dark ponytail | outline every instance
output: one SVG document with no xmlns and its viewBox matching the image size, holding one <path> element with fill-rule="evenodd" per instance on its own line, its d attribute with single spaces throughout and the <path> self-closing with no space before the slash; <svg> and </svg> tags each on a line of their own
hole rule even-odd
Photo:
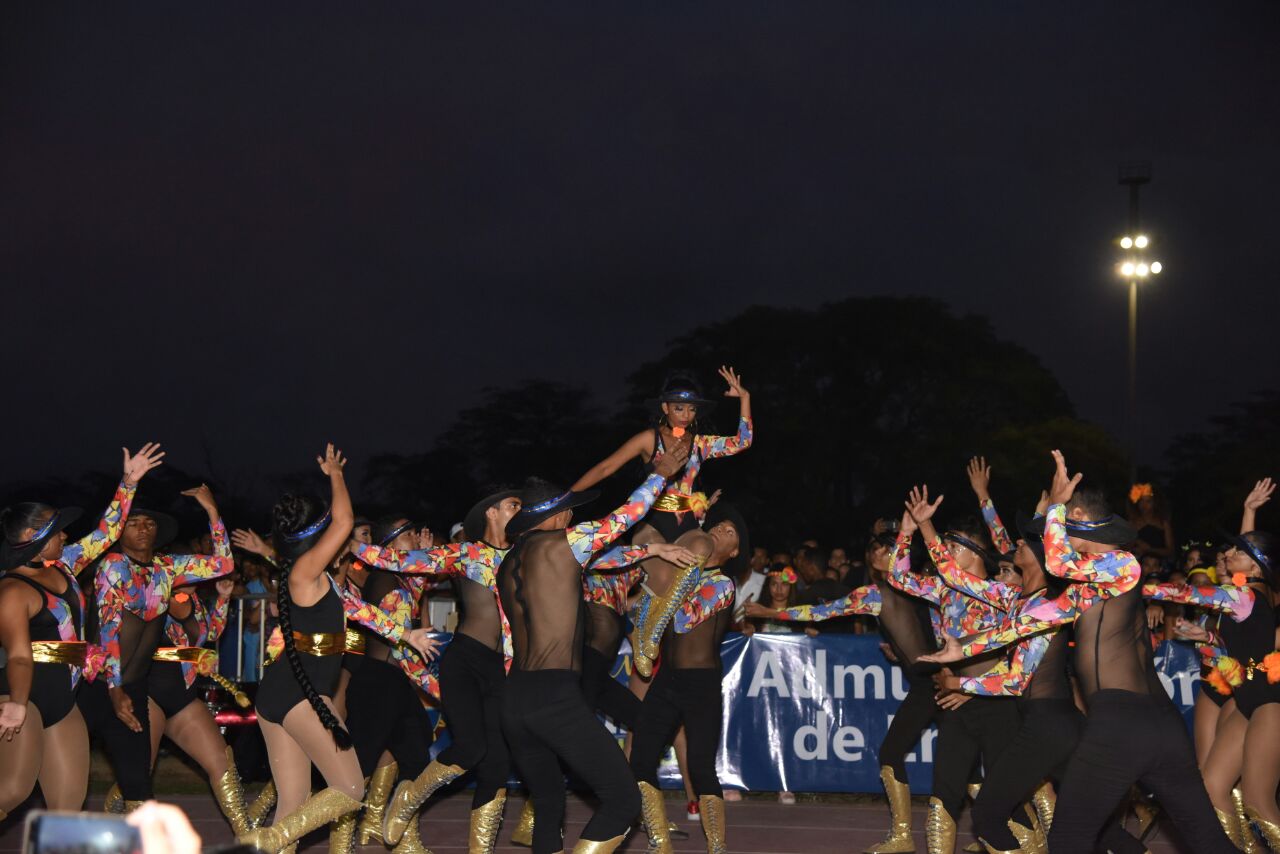
<svg viewBox="0 0 1280 854">
<path fill-rule="evenodd" d="M 284 655 L 304 695 L 325 728 L 329 730 L 338 748 L 343 750 L 350 749 L 352 745 L 350 734 L 318 693 L 304 668 L 294 641 L 290 611 L 289 577 L 295 560 L 312 546 L 324 529 L 300 541 L 289 541 L 289 535 L 306 528 L 327 513 L 320 504 L 304 497 L 286 495 L 277 504 L 273 511 L 276 539 L 283 547 L 280 551 L 283 558 L 277 596 L 278 615 L 284 646 Z"/>
</svg>

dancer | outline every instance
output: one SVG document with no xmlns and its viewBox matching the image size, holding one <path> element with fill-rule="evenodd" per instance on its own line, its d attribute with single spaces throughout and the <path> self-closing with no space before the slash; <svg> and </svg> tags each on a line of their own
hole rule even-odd
<svg viewBox="0 0 1280 854">
<path fill-rule="evenodd" d="M 687 736 L 690 779 L 699 803 L 699 812 L 709 854 L 726 854 L 726 832 L 723 792 L 715 769 L 723 715 L 721 641 L 732 620 L 734 595 L 733 575 L 741 568 L 730 563 L 749 554 L 747 524 L 737 511 L 721 502 L 708 518 L 708 532 L 695 534 L 688 547 L 704 564 L 698 589 L 684 602 L 665 631 L 662 643 L 662 664 L 643 701 L 636 725 L 630 763 L 641 793 L 642 816 L 649 839 L 649 852 L 670 854 L 672 850 L 663 796 L 657 782 L 660 760 L 678 727 L 684 726 Z"/>
<path fill-rule="evenodd" d="M 477 772 L 470 819 L 470 851 L 489 852 L 495 846 L 506 797 L 506 785 L 510 770 L 510 754 L 502 733 L 501 705 L 506 679 L 506 661 L 511 656 L 511 631 L 506 617 L 498 603 L 496 572 L 508 549 L 506 526 L 521 508 L 519 491 L 503 487 L 482 499 L 467 514 L 464 524 L 466 541 L 422 550 L 401 551 L 358 544 L 354 553 L 362 561 L 376 568 L 401 573 L 456 576 L 463 616 L 439 662 L 443 714 L 453 742 L 439 756 L 411 779 L 399 784 L 386 809 L 382 836 L 387 844 L 397 844 L 409 828 L 416 830 L 418 810 L 434 792 L 471 770 Z"/>
<path fill-rule="evenodd" d="M 569 526 L 573 508 L 593 500 L 595 493 L 566 491 L 545 482 L 533 481 L 522 494 L 522 509 L 506 526 L 513 547 L 500 566 L 498 580 L 502 608 L 511 623 L 514 660 L 503 698 L 503 726 L 513 756 L 534 801 L 538 820 L 534 829 L 534 854 L 550 854 L 563 849 L 564 787 L 560 759 L 592 789 L 601 802 L 574 849 L 579 854 L 601 854 L 617 849 L 641 808 L 639 794 L 621 749 L 584 701 L 580 683 L 583 626 L 581 573 L 593 554 L 608 546 L 647 513 L 666 483 L 687 461 L 687 453 L 667 453 L 654 457 L 654 471 L 621 507 L 603 519 Z"/>
<path fill-rule="evenodd" d="M 36 501 L 13 504 L 0 513 L 0 571 L 0 642 L 7 656 L 0 674 L 0 768 L 0 819 L 28 798 L 38 780 L 48 808 L 77 811 L 84 803 L 88 779 L 89 747 L 86 726 L 75 699 L 85 662 L 86 648 L 83 633 L 85 600 L 75 576 L 101 555 L 119 536 L 128 516 L 138 482 L 149 471 L 162 464 L 163 453 L 157 444 L 147 443 L 133 456 L 125 448 L 122 480 L 94 532 L 68 546 L 65 530 L 82 514 L 78 507 L 57 508 Z"/>
<path fill-rule="evenodd" d="M 750 396 L 732 367 L 721 366 L 719 373 L 729 386 L 724 396 L 739 399 L 739 427 L 735 436 L 700 435 L 697 431 L 697 417 L 714 403 L 703 396 L 699 383 L 689 373 L 674 373 L 667 379 L 657 400 L 648 401 L 662 413 L 655 428 L 638 433 L 581 477 L 571 488 L 575 493 L 592 488 L 634 458 L 649 463 L 664 450 L 683 453 L 680 446 L 689 443 L 688 464 L 679 478 L 671 482 L 645 522 L 637 528 L 631 540 L 638 545 L 650 542 L 676 543 L 682 534 L 697 530 L 710 505 L 705 495 L 694 490 L 703 461 L 736 454 L 750 447 L 753 437 Z M 635 669 L 643 677 L 648 678 L 666 622 L 696 583 L 696 575 L 686 570 L 682 574 L 664 560 L 652 560 L 646 565 L 647 587 L 654 597 L 645 597 L 638 611 L 633 658 Z"/>
<path fill-rule="evenodd" d="M 364 792 L 363 776 L 347 730 L 332 705 L 345 644 L 345 618 L 340 592 L 325 570 L 348 539 L 354 517 L 344 478 L 345 457 L 330 443 L 317 463 L 330 482 L 331 500 L 329 508 L 310 498 L 285 495 L 273 509 L 273 528 L 282 564 L 277 600 L 284 654 L 266 667 L 257 697 L 258 720 L 266 745 L 278 797 L 275 823 L 240 836 L 240 841 L 272 854 L 293 846 L 308 832 L 335 821 L 330 840 L 331 852 L 348 852 L 353 842 L 356 816 Z M 311 796 L 311 767 L 314 763 L 328 787 Z"/>
<path fill-rule="evenodd" d="M 121 534 L 118 551 L 113 550 L 101 561 L 95 576 L 98 629 L 103 658 L 98 678 L 81 693 L 80 702 L 90 730 L 100 735 L 109 753 L 126 812 L 152 798 L 149 698 L 153 695 L 165 719 L 173 720 L 187 750 L 205 769 L 224 814 L 239 833 L 246 829 L 240 781 L 228 764 L 225 744 L 206 708 L 188 691 L 180 678 L 174 683 L 164 682 L 165 668 L 154 684 L 150 676 L 154 657 L 164 642 L 167 611 L 174 587 L 222 577 L 235 570 L 219 509 L 206 485 L 182 493 L 198 500 L 208 517 L 215 554 L 169 556 L 155 551 L 176 537 L 178 522 L 166 514 L 135 507 Z"/>
</svg>

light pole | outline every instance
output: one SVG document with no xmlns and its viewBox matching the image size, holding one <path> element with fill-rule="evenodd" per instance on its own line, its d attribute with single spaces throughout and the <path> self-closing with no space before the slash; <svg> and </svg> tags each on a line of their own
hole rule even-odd
<svg viewBox="0 0 1280 854">
<path fill-rule="evenodd" d="M 1129 289 L 1128 337 L 1128 447 L 1130 483 L 1137 482 L 1136 455 L 1139 436 L 1137 394 L 1137 315 L 1139 283 L 1153 275 L 1159 275 L 1163 268 L 1161 263 L 1146 257 L 1151 240 L 1141 229 L 1139 207 L 1139 188 L 1151 180 L 1150 162 L 1121 163 L 1119 170 L 1119 184 L 1129 186 L 1129 214 L 1128 233 L 1118 241 L 1125 254 L 1117 266 L 1118 274 L 1127 281 Z"/>
</svg>

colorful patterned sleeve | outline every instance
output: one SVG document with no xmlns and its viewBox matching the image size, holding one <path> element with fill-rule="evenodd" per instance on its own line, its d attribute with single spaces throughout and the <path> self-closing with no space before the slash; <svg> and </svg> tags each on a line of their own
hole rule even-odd
<svg viewBox="0 0 1280 854">
<path fill-rule="evenodd" d="M 394 572 L 417 574 L 454 574 L 462 571 L 462 564 L 466 543 L 450 543 L 430 549 L 403 551 L 390 548 L 357 543 L 354 550 L 355 556 L 364 563 L 377 568 Z"/>
<path fill-rule="evenodd" d="M 878 616 L 881 606 L 881 594 L 877 586 L 873 584 L 856 588 L 843 598 L 817 605 L 801 605 L 778 610 L 776 619 L 784 621 L 794 621 L 813 622 L 853 615 Z"/>
<path fill-rule="evenodd" d="M 733 436 L 697 436 L 698 450 L 704 460 L 734 455 L 750 447 L 753 441 L 753 419 L 749 417 L 740 417 L 737 433 Z"/>
<path fill-rule="evenodd" d="M 132 581 L 129 561 L 121 555 L 110 555 L 99 565 L 95 579 L 95 583 L 99 613 L 99 645 L 103 651 L 104 658 L 98 676 L 105 677 L 109 686 L 120 687 L 121 681 L 120 643 L 119 639 L 120 623 L 127 603 L 126 590 Z"/>
<path fill-rule="evenodd" d="M 1000 553 L 1006 553 L 1012 550 L 1015 546 L 996 510 L 994 503 L 989 498 L 980 504 L 982 516 L 990 532 L 994 548 Z"/>
<path fill-rule="evenodd" d="M 1008 614 L 1002 624 L 962 639 L 961 644 L 963 657 L 968 658 L 1017 642 L 1022 639 L 1074 621 L 1085 608 L 1095 599 L 1103 596 L 1102 592 L 1092 585 L 1073 585 L 1057 598 L 1049 599 L 1039 594 L 1034 595 L 1016 612 Z"/>
<path fill-rule="evenodd" d="M 112 499 L 95 530 L 80 540 L 64 548 L 60 561 L 76 576 L 101 555 L 119 538 L 133 501 L 137 486 L 130 486 L 121 481 Z"/>
<path fill-rule="evenodd" d="M 731 580 L 717 571 L 711 571 L 703 574 L 699 582 L 699 587 L 686 598 L 673 617 L 673 630 L 678 634 L 687 633 L 718 612 L 732 606 L 735 588 Z"/>
<path fill-rule="evenodd" d="M 214 548 L 214 555 L 174 555 L 171 568 L 173 586 L 180 586 L 221 577 L 234 571 L 235 567 L 224 523 L 219 519 L 209 524 Z"/>
<path fill-rule="evenodd" d="M 215 600 L 213 608 L 206 611 L 203 623 L 204 635 L 201 640 L 201 644 L 217 641 L 222 635 L 225 630 L 228 618 L 230 599 L 219 596 Z"/>
<path fill-rule="evenodd" d="M 908 595 L 924 599 L 936 605 L 941 605 L 942 582 L 937 578 L 924 576 L 910 571 L 910 536 L 900 533 L 894 547 L 891 557 L 892 570 L 888 578 L 890 585 Z"/>
<path fill-rule="evenodd" d="M 643 570 L 635 568 L 623 572 L 615 573 L 602 573 L 588 572 L 583 574 L 584 597 L 586 601 L 606 606 L 620 614 L 626 614 L 628 602 L 627 592 L 644 576 Z"/>
<path fill-rule="evenodd" d="M 1224 613 L 1237 622 L 1244 621 L 1251 613 L 1256 599 L 1253 590 L 1247 587 L 1223 586 L 1190 586 L 1182 584 L 1166 584 L 1148 583 L 1142 587 L 1142 594 L 1145 599 L 1197 606 Z"/>
<path fill-rule="evenodd" d="M 603 553 L 590 562 L 586 568 L 592 572 L 611 572 L 629 567 L 646 559 L 651 555 L 645 545 L 637 546 L 616 546 Z"/>
<path fill-rule="evenodd" d="M 647 514 L 666 483 L 664 476 L 655 473 L 650 475 L 629 497 L 626 503 L 601 520 L 585 522 L 568 528 L 565 532 L 571 550 L 581 566 L 586 567 L 593 554 L 607 547 Z"/>
<path fill-rule="evenodd" d="M 1052 638 L 1050 633 L 1032 635 L 1017 644 L 1010 659 L 1001 662 L 985 673 L 974 677 L 961 677 L 960 684 L 963 693 L 987 696 L 1021 696 L 1025 690 L 1048 649 Z"/>
<path fill-rule="evenodd" d="M 930 557 L 944 582 L 951 588 L 988 604 L 1002 611 L 1010 611 L 1014 606 L 1021 593 L 1021 588 L 986 579 L 981 579 L 961 569 L 942 540 L 936 538 L 927 544 Z"/>
<path fill-rule="evenodd" d="M 1050 507 L 1046 516 L 1044 538 L 1047 571 L 1053 575 L 1075 581 L 1118 583 L 1127 583 L 1126 591 L 1136 585 L 1141 577 L 1141 569 L 1135 558 L 1126 551 L 1113 551 L 1085 556 L 1076 552 L 1069 542 L 1065 521 L 1066 505 L 1058 504 Z"/>
<path fill-rule="evenodd" d="M 411 614 L 412 606 L 407 597 L 402 597 L 403 603 L 396 603 L 396 610 L 394 614 L 367 602 L 348 591 L 342 591 L 342 598 L 344 611 L 346 618 L 363 626 L 378 635 L 396 643 L 402 640 L 410 627 L 410 619 L 400 619 L 405 614 Z M 384 601 L 392 595 L 388 594 Z"/>
</svg>

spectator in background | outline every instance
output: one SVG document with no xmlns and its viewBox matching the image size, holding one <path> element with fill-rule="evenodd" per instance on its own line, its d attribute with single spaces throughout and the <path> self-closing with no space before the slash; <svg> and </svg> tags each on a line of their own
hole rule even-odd
<svg viewBox="0 0 1280 854">
<path fill-rule="evenodd" d="M 828 555 L 820 549 L 815 548 L 806 551 L 800 559 L 800 575 L 807 583 L 800 592 L 800 604 L 819 605 L 842 599 L 849 594 L 850 588 L 842 581 L 829 577 L 828 573 L 833 573 Z M 823 621 L 818 629 L 824 633 L 857 633 L 857 618 L 853 616 L 846 616 Z"/>
<path fill-rule="evenodd" d="M 1138 534 L 1132 551 L 1140 560 L 1150 554 L 1163 562 L 1172 559 L 1175 553 L 1175 541 L 1168 510 L 1157 498 L 1152 485 L 1148 483 L 1134 484 L 1129 493 L 1129 521 Z"/>
<path fill-rule="evenodd" d="M 768 552 L 762 547 L 758 546 L 754 548 L 743 577 L 735 578 L 736 590 L 734 612 L 734 625 L 742 626 L 744 619 L 744 607 L 746 601 L 760 601 L 763 586 L 766 580 L 765 572 L 768 565 Z"/>
<path fill-rule="evenodd" d="M 847 584 L 847 576 L 852 567 L 846 550 L 842 547 L 835 547 L 831 552 L 826 565 L 837 572 L 836 579 Z M 853 585 L 849 585 L 851 590 Z"/>
<path fill-rule="evenodd" d="M 465 533 L 463 524 L 460 522 L 454 524 L 449 531 L 450 542 L 456 543 L 465 541 Z"/>
</svg>

